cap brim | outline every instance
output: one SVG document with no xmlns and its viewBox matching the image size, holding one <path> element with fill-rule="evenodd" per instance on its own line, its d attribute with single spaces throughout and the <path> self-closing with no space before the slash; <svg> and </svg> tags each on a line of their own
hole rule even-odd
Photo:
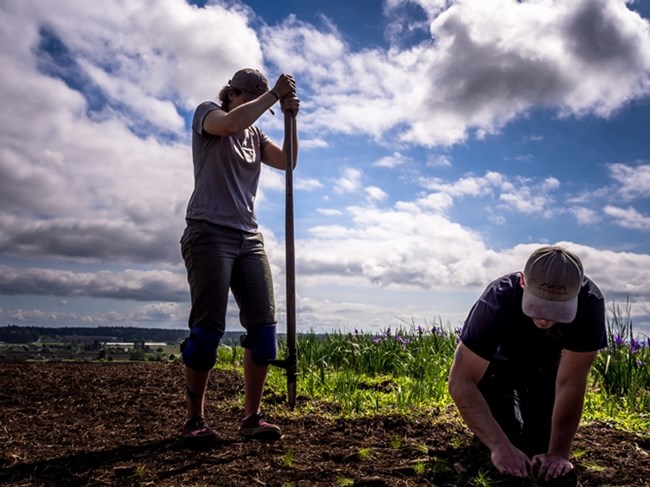
<svg viewBox="0 0 650 487">
<path fill-rule="evenodd" d="M 530 292 L 524 286 L 523 294 L 522 307 L 523 313 L 530 317 L 562 323 L 569 323 L 573 321 L 577 313 L 578 300 L 578 296 L 566 301 L 553 301 L 541 299 Z"/>
</svg>

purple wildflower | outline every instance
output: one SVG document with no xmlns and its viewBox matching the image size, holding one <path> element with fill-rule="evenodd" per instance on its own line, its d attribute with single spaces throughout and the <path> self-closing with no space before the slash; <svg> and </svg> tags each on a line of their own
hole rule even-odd
<svg viewBox="0 0 650 487">
<path fill-rule="evenodd" d="M 638 340 L 633 338 L 631 341 L 630 350 L 633 354 L 637 352 L 641 349 L 641 345 L 639 341 Z"/>
<path fill-rule="evenodd" d="M 614 338 L 614 345 L 617 347 L 621 347 L 623 344 L 624 346 L 624 341 L 621 335 L 616 335 Z"/>
<path fill-rule="evenodd" d="M 401 348 L 405 348 L 411 343 L 411 339 L 407 337 L 405 337 L 398 331 L 394 338 L 396 342 L 400 344 L 403 347 Z"/>
</svg>

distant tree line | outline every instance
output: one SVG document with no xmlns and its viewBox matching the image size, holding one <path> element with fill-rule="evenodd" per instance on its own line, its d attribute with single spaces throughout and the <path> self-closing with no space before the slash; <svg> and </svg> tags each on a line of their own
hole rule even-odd
<svg viewBox="0 0 650 487">
<path fill-rule="evenodd" d="M 178 343 L 188 335 L 188 329 L 137 328 L 124 326 L 106 327 L 52 327 L 7 325 L 0 327 L 0 342 L 19 344 L 32 343 L 41 340 L 57 341 L 61 340 L 72 341 L 73 337 L 97 338 L 98 341 L 133 342 L 153 342 Z M 239 337 L 244 331 L 239 332 L 227 332 L 220 343 L 227 345 L 239 343 Z"/>
<path fill-rule="evenodd" d="M 20 327 L 11 325 L 0 328 L 0 341 L 8 343 L 18 343 L 16 344 L 30 343 L 38 340 L 39 335 L 38 331 L 29 327 Z"/>
<path fill-rule="evenodd" d="M 187 335 L 187 330 L 178 330 L 147 328 L 123 327 L 47 327 L 9 325 L 0 327 L 0 341 L 7 343 L 31 343 L 40 340 L 51 340 L 55 341 L 64 337 L 100 337 L 104 339 L 109 338 L 113 341 L 120 342 L 142 342 L 146 341 L 172 343 L 178 342 Z"/>
</svg>

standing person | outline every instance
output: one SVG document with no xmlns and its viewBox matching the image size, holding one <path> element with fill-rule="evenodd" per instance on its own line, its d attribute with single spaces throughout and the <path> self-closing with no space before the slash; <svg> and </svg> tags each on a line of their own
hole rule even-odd
<svg viewBox="0 0 650 487">
<path fill-rule="evenodd" d="M 538 469 L 541 478 L 548 480 L 560 477 L 570 472 L 574 467 L 569 460 L 571 445 L 581 417 L 589 370 L 599 350 L 606 346 L 604 299 L 598 287 L 584 275 L 582 262 L 576 255 L 558 246 L 546 246 L 535 250 L 529 258 L 523 271 L 502 276 L 490 284 L 472 308 L 462 330 L 449 377 L 449 391 L 465 422 L 483 444 L 489 448 L 494 466 L 502 473 L 518 477 L 526 477 L 531 469 Z"/>
<path fill-rule="evenodd" d="M 279 77 L 273 89 L 269 90 L 267 79 L 260 71 L 248 68 L 237 71 L 219 95 L 220 105 L 212 101 L 203 102 L 196 109 L 192 125 L 192 146 L 195 186 L 187 207 L 186 218 L 187 225 L 181 240 L 181 249 L 188 275 L 192 305 L 189 320 L 190 334 L 181 347 L 185 368 L 188 417 L 182 427 L 183 436 L 193 438 L 215 437 L 217 433 L 208 426 L 204 416 L 205 397 L 210 371 L 216 362 L 216 349 L 224 333 L 229 289 L 233 294 L 239 308 L 240 322 L 247 332 L 242 341 L 244 348 L 244 417 L 238 430 L 241 436 L 257 439 L 279 439 L 282 435 L 279 427 L 266 421 L 260 407 L 269 361 L 275 359 L 277 350 L 275 308 L 271 271 L 254 211 L 254 205 L 262 163 L 281 170 L 285 169 L 288 158 L 285 150 L 274 143 L 254 123 L 279 100 L 282 111 L 298 112 L 299 105 L 294 78 L 284 74 Z M 295 162 L 297 151 L 297 137 L 294 132 L 293 149 Z"/>
</svg>

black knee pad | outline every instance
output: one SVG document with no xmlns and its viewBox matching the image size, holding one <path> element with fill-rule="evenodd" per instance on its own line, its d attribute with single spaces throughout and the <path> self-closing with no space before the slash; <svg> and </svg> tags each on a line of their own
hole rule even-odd
<svg viewBox="0 0 650 487">
<path fill-rule="evenodd" d="M 241 346 L 251 350 L 253 361 L 259 365 L 268 365 L 269 361 L 275 360 L 277 356 L 277 339 L 276 324 L 258 326 L 249 330 L 247 334 L 240 336 L 240 342 Z"/>
<path fill-rule="evenodd" d="M 191 369 L 201 372 L 209 371 L 213 368 L 216 362 L 217 352 L 217 348 L 222 337 L 223 333 L 217 330 L 201 328 L 202 327 L 193 327 L 188 338 L 183 341 L 181 345 L 181 350 L 184 363 Z"/>
</svg>

